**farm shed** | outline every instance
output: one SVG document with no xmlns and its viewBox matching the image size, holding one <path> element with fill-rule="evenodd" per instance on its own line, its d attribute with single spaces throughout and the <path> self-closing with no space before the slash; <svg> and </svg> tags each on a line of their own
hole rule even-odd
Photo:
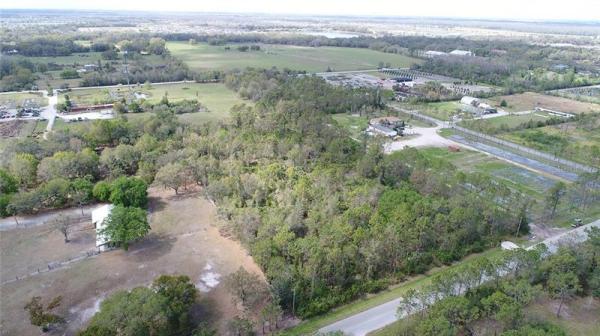
<svg viewBox="0 0 600 336">
<path fill-rule="evenodd" d="M 110 242 L 107 237 L 100 232 L 106 227 L 106 219 L 110 214 L 114 206 L 110 204 L 100 206 L 92 211 L 92 222 L 96 231 L 96 246 L 99 251 L 105 251 L 109 249 L 109 244 Z"/>
</svg>

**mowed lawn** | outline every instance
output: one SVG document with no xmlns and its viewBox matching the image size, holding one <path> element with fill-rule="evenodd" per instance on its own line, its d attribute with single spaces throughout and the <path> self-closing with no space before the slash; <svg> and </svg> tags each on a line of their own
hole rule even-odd
<svg viewBox="0 0 600 336">
<path fill-rule="evenodd" d="M 261 45 L 261 51 L 238 52 L 236 45 L 230 45 L 230 50 L 226 50 L 224 46 L 211 46 L 207 44 L 201 44 L 191 45 L 185 42 L 168 42 L 167 47 L 172 55 L 186 62 L 192 70 L 200 71 L 211 70 L 221 70 L 242 69 L 247 67 L 266 68 L 276 67 L 281 69 L 286 68 L 294 70 L 305 70 L 309 72 L 323 72 L 330 68 L 336 71 L 370 69 L 376 68 L 380 62 L 389 63 L 394 67 L 407 67 L 414 63 L 419 63 L 420 60 L 402 55 L 387 53 L 361 48 L 323 47 L 310 47 L 279 45 Z"/>
</svg>

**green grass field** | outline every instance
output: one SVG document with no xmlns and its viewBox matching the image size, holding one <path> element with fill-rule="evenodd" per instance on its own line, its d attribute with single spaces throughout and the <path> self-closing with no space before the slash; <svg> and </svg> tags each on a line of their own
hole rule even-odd
<svg viewBox="0 0 600 336">
<path fill-rule="evenodd" d="M 59 98 L 59 102 L 64 102 L 64 95 L 68 94 L 72 102 L 82 105 L 113 102 L 114 100 L 110 94 L 112 90 L 116 95 L 121 96 L 134 92 L 142 93 L 147 95 L 147 100 L 153 103 L 158 103 L 166 93 L 169 101 L 174 102 L 185 99 L 196 99 L 208 108 L 208 112 L 202 112 L 183 114 L 179 115 L 180 120 L 193 124 L 198 124 L 207 121 L 212 121 L 221 120 L 227 118 L 230 110 L 234 105 L 243 104 L 253 105 L 252 101 L 241 99 L 236 92 L 228 89 L 224 84 L 214 83 L 178 83 L 174 84 L 157 85 L 156 84 L 148 86 L 144 85 L 128 87 L 124 86 L 112 88 L 101 88 L 79 89 L 60 94 Z M 126 115 L 129 120 L 141 120 L 149 116 L 149 113 L 130 113 Z"/>
<path fill-rule="evenodd" d="M 18 106 L 22 105 L 26 100 L 33 100 L 41 106 L 48 106 L 48 101 L 41 93 L 29 92 L 20 92 L 18 93 L 4 93 L 0 94 L 0 105 L 7 104 L 15 104 Z"/>
<path fill-rule="evenodd" d="M 470 123 L 482 124 L 484 128 L 485 126 L 500 127 L 503 125 L 510 128 L 515 127 L 521 124 L 531 121 L 535 122 L 540 121 L 545 121 L 552 117 L 549 113 L 545 112 L 531 112 L 533 113 L 516 115 L 516 114 L 497 117 L 461 122 L 460 125 L 463 126 L 468 127 Z"/>
<path fill-rule="evenodd" d="M 452 116 L 460 113 L 460 103 L 455 101 L 451 101 L 447 102 L 422 103 L 418 104 L 395 104 L 402 108 L 410 110 L 415 110 L 419 111 L 424 114 L 441 120 L 450 120 Z"/>
<path fill-rule="evenodd" d="M 600 135 L 599 128 L 591 128 L 587 129 L 587 125 L 580 125 L 575 122 L 571 122 L 562 124 L 522 130 L 500 134 L 501 138 L 546 152 L 552 154 L 585 164 L 600 167 L 600 158 L 598 153 L 594 151 L 594 147 L 600 148 Z M 598 116 L 597 123 L 600 123 L 600 116 Z"/>
<path fill-rule="evenodd" d="M 308 47 L 281 45 L 261 45 L 261 51 L 239 52 L 233 44 L 230 50 L 226 50 L 224 46 L 211 46 L 207 44 L 199 44 L 193 45 L 183 42 L 168 42 L 167 47 L 172 55 L 186 62 L 192 70 L 200 71 L 211 70 L 219 70 L 242 69 L 247 67 L 266 68 L 276 67 L 281 69 L 286 68 L 297 70 L 305 70 L 309 72 L 323 72 L 330 68 L 337 71 L 371 69 L 376 68 L 379 62 L 389 63 L 394 67 L 407 67 L 414 63 L 419 63 L 420 60 L 401 55 L 381 52 L 368 49 L 356 48 L 326 47 Z"/>
</svg>

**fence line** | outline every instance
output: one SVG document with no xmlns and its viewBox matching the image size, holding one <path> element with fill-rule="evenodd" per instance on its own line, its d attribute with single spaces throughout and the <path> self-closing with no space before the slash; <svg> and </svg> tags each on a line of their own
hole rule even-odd
<svg viewBox="0 0 600 336">
<path fill-rule="evenodd" d="M 422 120 L 442 126 L 451 128 L 463 133 L 495 143 L 532 155 L 545 159 L 575 171 L 590 173 L 594 173 L 598 171 L 596 168 L 558 157 L 554 155 L 543 152 L 524 146 L 475 131 L 459 126 L 452 122 L 442 121 L 432 117 L 428 116 L 416 111 L 407 110 L 397 108 L 402 112 L 409 114 Z"/>
</svg>

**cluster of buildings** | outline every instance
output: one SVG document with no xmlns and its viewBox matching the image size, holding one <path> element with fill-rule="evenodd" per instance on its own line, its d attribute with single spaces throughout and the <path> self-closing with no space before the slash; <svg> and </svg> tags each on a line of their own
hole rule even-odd
<svg viewBox="0 0 600 336">
<path fill-rule="evenodd" d="M 391 116 L 389 117 L 384 117 L 371 119 L 365 133 L 372 136 L 375 135 L 386 136 L 384 137 L 394 138 L 398 136 L 403 136 L 404 130 L 406 126 L 404 121 L 396 117 Z"/>
<path fill-rule="evenodd" d="M 425 52 L 423 56 L 430 58 L 438 57 L 442 57 L 450 55 L 455 56 L 473 56 L 473 55 L 472 51 L 456 49 L 448 53 L 446 52 L 436 51 L 430 50 Z"/>
<path fill-rule="evenodd" d="M 96 64 L 85 64 L 83 67 L 76 70 L 79 73 L 83 73 L 95 71 L 98 69 L 98 65 Z"/>
<path fill-rule="evenodd" d="M 29 117 L 39 117 L 42 110 L 40 106 L 35 100 L 25 99 L 19 107 L 14 101 L 3 102 L 0 106 L 0 119 L 14 118 Z"/>
<path fill-rule="evenodd" d="M 486 103 L 481 102 L 478 98 L 473 97 L 469 96 L 463 96 L 460 102 L 462 110 L 465 112 L 469 112 L 475 114 L 490 114 L 497 113 L 497 109 Z"/>
</svg>

